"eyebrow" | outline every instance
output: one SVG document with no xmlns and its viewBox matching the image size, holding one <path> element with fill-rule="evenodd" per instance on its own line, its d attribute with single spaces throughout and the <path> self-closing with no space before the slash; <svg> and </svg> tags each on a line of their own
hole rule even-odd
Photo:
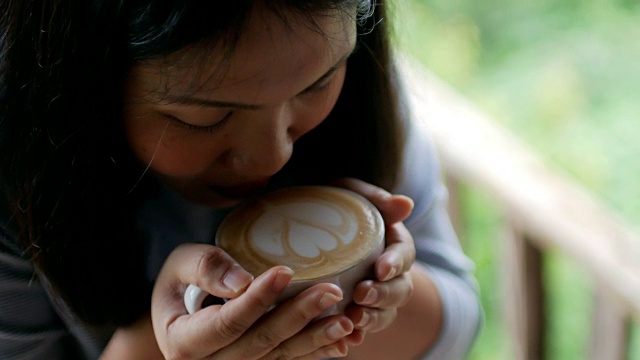
<svg viewBox="0 0 640 360">
<path fill-rule="evenodd" d="M 259 110 L 265 107 L 264 105 L 233 102 L 221 101 L 185 95 L 175 96 L 167 95 L 166 100 L 172 103 L 189 106 L 224 108 L 232 108 L 240 110 Z M 342 57 L 318 79 L 312 84 L 299 93 L 305 93 L 325 80 L 333 74 L 338 69 L 345 64 L 352 54 L 356 51 L 357 47 L 353 47 L 349 52 Z"/>
</svg>

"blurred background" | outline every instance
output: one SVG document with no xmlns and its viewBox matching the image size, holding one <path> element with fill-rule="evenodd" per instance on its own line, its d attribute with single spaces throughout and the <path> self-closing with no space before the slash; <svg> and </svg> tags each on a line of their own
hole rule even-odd
<svg viewBox="0 0 640 360">
<path fill-rule="evenodd" d="M 540 153 L 551 167 L 585 186 L 632 225 L 640 229 L 640 104 L 640 0 L 514 0 L 510 1 L 400 0 L 394 3 L 395 35 L 401 50 L 419 61 Z M 501 214 L 490 200 L 468 188 L 462 188 L 462 205 L 466 223 L 461 231 L 466 251 L 475 261 L 487 318 L 485 326 L 470 359 L 513 359 L 506 332 L 500 320 L 500 293 L 497 282 L 499 268 L 496 248 Z M 582 269 L 560 255 L 552 252 L 545 257 L 544 275 L 548 293 L 548 310 L 547 359 L 586 359 L 589 338 L 592 284 Z M 640 332 L 635 325 L 631 332 L 629 359 L 640 359 Z"/>
</svg>

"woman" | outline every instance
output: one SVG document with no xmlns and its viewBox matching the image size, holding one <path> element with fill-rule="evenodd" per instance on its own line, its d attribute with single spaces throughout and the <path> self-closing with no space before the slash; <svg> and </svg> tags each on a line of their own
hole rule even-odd
<svg viewBox="0 0 640 360">
<path fill-rule="evenodd" d="M 0 149 L 0 176 L 4 193 L 0 268 L 1 358 L 209 358 L 239 359 L 348 357 L 355 358 L 461 358 L 466 353 L 478 329 L 480 312 L 470 264 L 460 251 L 443 207 L 444 193 L 435 159 L 425 137 L 414 129 L 400 105 L 399 89 L 390 55 L 384 6 L 356 0 L 240 1 L 236 2 L 124 0 L 116 2 L 59 0 L 40 2 L 6 1 L 2 6 Z M 223 252 L 211 245 L 213 232 L 223 215 L 245 198 L 283 186 L 328 183 L 346 187 L 370 199 L 382 212 L 387 228 L 387 248 L 376 264 L 376 280 L 359 283 L 347 314 L 311 321 L 341 298 L 340 289 L 322 283 L 264 314 L 293 275 L 289 269 L 279 266 L 254 279 Z M 237 298 L 232 302 L 187 315 L 180 297 L 190 282 L 220 298 Z"/>
</svg>

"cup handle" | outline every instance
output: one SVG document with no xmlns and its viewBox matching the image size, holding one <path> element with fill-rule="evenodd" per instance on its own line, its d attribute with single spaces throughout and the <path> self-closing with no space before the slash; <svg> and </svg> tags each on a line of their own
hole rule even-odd
<svg viewBox="0 0 640 360">
<path fill-rule="evenodd" d="M 189 314 L 192 314 L 201 309 L 204 300 L 209 294 L 200 288 L 194 285 L 190 284 L 187 288 L 184 295 L 184 304 Z"/>
</svg>

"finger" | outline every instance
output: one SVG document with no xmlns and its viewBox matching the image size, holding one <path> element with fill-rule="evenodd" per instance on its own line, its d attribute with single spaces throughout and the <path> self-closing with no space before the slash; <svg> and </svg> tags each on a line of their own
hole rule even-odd
<svg viewBox="0 0 640 360">
<path fill-rule="evenodd" d="M 344 178 L 333 182 L 334 185 L 357 193 L 363 196 L 379 209 L 386 224 L 391 224 L 405 220 L 410 214 L 413 209 L 414 203 L 412 199 L 403 195 L 393 195 L 384 189 L 354 178 Z"/>
<path fill-rule="evenodd" d="M 345 339 L 346 342 L 348 346 L 357 346 L 362 344 L 366 336 L 366 332 L 360 329 L 356 329 L 354 325 L 354 329 L 351 334 L 348 335 Z"/>
<path fill-rule="evenodd" d="M 233 298 L 239 295 L 249 284 L 253 280 L 253 276 L 246 271 L 222 249 L 214 246 L 203 244 L 184 244 L 175 249 L 166 261 L 161 273 L 173 274 L 174 279 L 173 283 L 178 282 L 182 284 L 192 284 L 215 296 L 223 298 Z"/>
<path fill-rule="evenodd" d="M 346 310 L 346 315 L 353 321 L 355 329 L 366 332 L 374 333 L 385 329 L 391 325 L 395 320 L 397 316 L 397 308 L 385 309 L 378 309 L 360 306 L 355 305 Z"/>
<path fill-rule="evenodd" d="M 328 345 L 309 354 L 295 359 L 298 360 L 314 360 L 328 358 L 339 358 L 344 357 L 348 355 L 349 346 L 345 340 L 341 340 L 329 345 Z"/>
<path fill-rule="evenodd" d="M 266 359 L 290 359 L 303 357 L 343 339 L 352 333 L 354 327 L 352 322 L 346 317 L 341 314 L 336 316 L 326 317 L 313 323 L 295 336 L 285 341 L 267 356 Z"/>
<path fill-rule="evenodd" d="M 281 293 L 293 277 L 293 272 L 288 268 L 280 266 L 269 270 L 254 280 L 242 295 L 222 305 L 217 305 L 204 308 L 191 315 L 181 315 L 158 330 L 154 325 L 154 331 L 164 331 L 169 342 L 168 350 L 183 357 L 206 357 L 227 346 L 239 338 L 276 302 Z"/>
<path fill-rule="evenodd" d="M 312 287 L 304 291 L 297 296 L 283 303 L 272 310 L 235 342 L 218 353 L 221 358 L 238 359 L 249 359 L 258 358 L 268 353 L 290 338 L 297 334 L 315 318 L 319 316 L 342 299 L 342 292 L 336 285 L 324 283 Z M 240 301 L 247 293 L 232 302 Z"/>
<path fill-rule="evenodd" d="M 356 304 L 381 309 L 396 308 L 404 306 L 410 299 L 413 292 L 413 283 L 412 278 L 407 271 L 400 276 L 385 282 L 379 282 L 368 280 L 358 284 L 354 290 L 353 300 Z"/>
<path fill-rule="evenodd" d="M 387 281 L 409 270 L 415 260 L 416 253 L 412 235 L 402 223 L 396 223 L 388 227 L 385 236 L 387 245 L 382 255 L 376 260 L 375 267 L 375 273 L 377 278 L 382 281 Z"/>
</svg>

